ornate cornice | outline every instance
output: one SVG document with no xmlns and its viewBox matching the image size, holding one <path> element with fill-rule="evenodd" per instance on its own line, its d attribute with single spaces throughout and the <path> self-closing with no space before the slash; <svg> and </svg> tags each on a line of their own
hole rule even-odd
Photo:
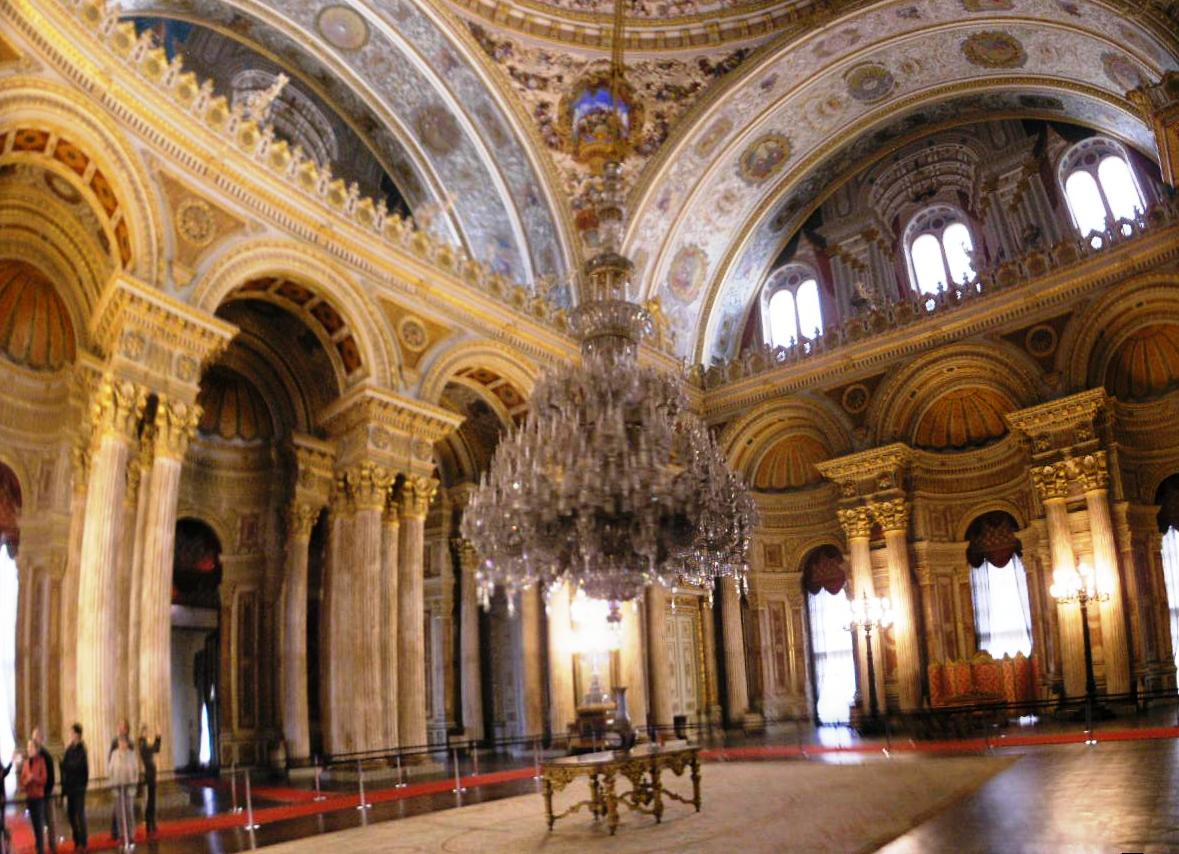
<svg viewBox="0 0 1179 854">
<path fill-rule="evenodd" d="M 336 455 L 334 445 L 303 434 L 295 434 L 291 437 L 290 451 L 294 458 L 296 474 L 295 488 L 297 500 L 308 503 L 318 508 L 326 506 L 332 491 L 335 477 L 334 464 Z"/>
<path fill-rule="evenodd" d="M 847 498 L 902 488 L 905 471 L 913 456 L 913 450 L 901 443 L 894 443 L 815 464 L 821 474 L 839 484 L 843 497 Z"/>
<path fill-rule="evenodd" d="M 1097 418 L 1108 407 L 1110 399 L 1103 388 L 1089 390 L 1004 415 L 1005 419 L 1011 428 L 1029 436 L 1033 444 L 1033 455 L 1037 457 L 1074 446 L 1087 444 L 1096 440 Z"/>
<path fill-rule="evenodd" d="M 159 393 L 192 404 L 195 400 L 203 369 L 223 351 L 237 331 L 235 326 L 172 298 L 124 273 L 118 273 L 109 282 L 96 307 L 91 325 L 92 339 L 100 354 L 121 372 Z"/>
</svg>

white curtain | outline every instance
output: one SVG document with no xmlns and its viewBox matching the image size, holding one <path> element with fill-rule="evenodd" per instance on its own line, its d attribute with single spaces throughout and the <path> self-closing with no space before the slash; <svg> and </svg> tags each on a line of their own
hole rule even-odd
<svg viewBox="0 0 1179 854">
<path fill-rule="evenodd" d="M 1162 551 L 1164 578 L 1169 608 L 1172 644 L 1176 665 L 1179 666 L 1179 531 L 1173 526 L 1168 529 L 1162 541 Z"/>
<path fill-rule="evenodd" d="M 985 560 L 981 566 L 971 569 L 971 576 L 978 645 L 979 649 L 987 651 L 993 658 L 1001 658 L 1005 655 L 1014 656 L 1020 652 L 1030 656 L 1032 645 L 1030 611 L 1025 571 L 1018 556 L 1013 555 L 1005 566 L 998 567 Z"/>
<path fill-rule="evenodd" d="M 850 614 L 848 600 L 843 591 L 833 595 L 823 588 L 818 593 L 807 595 L 811 635 L 811 654 L 817 693 L 817 715 L 821 723 L 845 723 L 849 721 L 849 711 L 855 695 L 855 674 L 851 634 L 846 628 Z"/>
<path fill-rule="evenodd" d="M 18 577 L 16 564 L 5 546 L 0 545 L 0 764 L 7 764 L 11 759 L 15 746 L 15 696 L 16 630 L 18 591 Z M 13 796 L 15 790 L 16 774 L 11 772 L 5 781 L 9 797 Z"/>
</svg>

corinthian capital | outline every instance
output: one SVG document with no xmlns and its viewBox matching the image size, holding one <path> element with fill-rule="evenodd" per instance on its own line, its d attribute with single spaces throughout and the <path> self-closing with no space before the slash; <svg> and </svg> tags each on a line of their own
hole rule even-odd
<svg viewBox="0 0 1179 854">
<path fill-rule="evenodd" d="M 295 502 L 290 506 L 289 517 L 289 524 L 290 536 L 295 539 L 309 539 L 320 512 L 320 507 L 304 502 Z"/>
<path fill-rule="evenodd" d="M 839 509 L 837 513 L 838 520 L 849 540 L 856 538 L 869 538 L 872 524 L 867 507 L 861 506 L 854 507 Z"/>
<path fill-rule="evenodd" d="M 1078 458 L 1074 458 L 1068 461 L 1068 470 L 1072 478 L 1078 485 L 1083 493 L 1107 489 L 1109 481 L 1109 473 L 1107 463 L 1107 456 L 1105 451 L 1098 451 Z"/>
<path fill-rule="evenodd" d="M 479 561 L 477 551 L 471 542 L 464 538 L 456 538 L 452 541 L 455 546 L 458 553 L 461 570 L 465 574 L 474 574 L 477 570 Z"/>
<path fill-rule="evenodd" d="M 394 476 L 389 470 L 370 462 L 365 462 L 353 466 L 346 470 L 343 476 L 349 495 L 358 510 L 381 510 L 385 509 L 388 493 L 394 482 Z"/>
<path fill-rule="evenodd" d="M 413 475 L 405 477 L 402 489 L 402 517 L 423 519 L 427 516 L 428 509 L 438 489 L 439 482 L 432 478 Z"/>
<path fill-rule="evenodd" d="M 1066 462 L 1059 462 L 1050 464 L 1033 466 L 1029 471 L 1030 477 L 1039 497 L 1043 501 L 1067 498 L 1070 491 L 1068 466 Z"/>
<path fill-rule="evenodd" d="M 99 383 L 90 402 L 89 416 L 96 440 L 108 435 L 115 435 L 128 440 L 132 439 L 145 408 L 148 395 L 146 389 L 130 380 L 116 379 L 112 374 L 105 374 Z"/>
<path fill-rule="evenodd" d="M 907 531 L 908 525 L 910 508 L 906 499 L 901 498 L 892 499 L 872 502 L 869 506 L 871 515 L 884 531 Z"/>
<path fill-rule="evenodd" d="M 202 411 L 200 405 L 161 397 L 157 408 L 155 420 L 155 455 L 183 460 L 190 442 L 195 435 Z"/>
</svg>

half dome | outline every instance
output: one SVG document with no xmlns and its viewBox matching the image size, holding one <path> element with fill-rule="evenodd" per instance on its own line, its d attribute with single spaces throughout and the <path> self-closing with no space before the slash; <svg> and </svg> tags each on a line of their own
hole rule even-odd
<svg viewBox="0 0 1179 854">
<path fill-rule="evenodd" d="M 1154 397 L 1173 389 L 1179 380 L 1179 326 L 1171 324 L 1155 324 L 1134 332 L 1120 345 L 1106 371 L 1105 386 L 1110 393 L 1121 400 L 1139 400 Z"/>
<path fill-rule="evenodd" d="M 913 444 L 918 447 L 935 450 L 952 450 L 980 446 L 1005 436 L 1007 429 L 1002 415 L 1018 408 L 1002 393 L 984 386 L 951 390 L 942 395 L 922 414 L 913 435 Z"/>
<path fill-rule="evenodd" d="M 273 423 L 269 409 L 261 394 L 253 384 L 238 373 L 222 368 L 213 368 L 203 381 L 198 400 L 203 409 L 198 429 L 203 434 L 229 440 L 253 441 L 272 438 L 274 432 Z"/>
<path fill-rule="evenodd" d="M 778 439 L 762 456 L 756 466 L 752 480 L 754 490 L 769 491 L 780 491 L 805 487 L 821 481 L 822 476 L 814 464 L 829 458 L 830 454 L 821 442 L 809 436 L 796 434 Z"/>
<path fill-rule="evenodd" d="M 25 262 L 13 259 L 0 260 L 0 352 L 15 363 L 34 370 L 55 371 L 74 360 L 76 352 L 74 329 L 68 310 L 49 279 L 36 268 Z"/>
</svg>

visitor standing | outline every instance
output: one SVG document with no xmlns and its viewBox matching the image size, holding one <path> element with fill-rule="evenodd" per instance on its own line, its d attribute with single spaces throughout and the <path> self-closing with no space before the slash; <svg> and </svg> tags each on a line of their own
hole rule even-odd
<svg viewBox="0 0 1179 854">
<path fill-rule="evenodd" d="M 85 853 L 88 849 L 88 839 L 86 813 L 86 791 L 89 779 L 88 756 L 82 737 L 83 730 L 79 723 L 74 723 L 71 729 L 71 739 L 61 762 L 62 780 L 62 790 L 67 802 L 67 810 L 75 851 Z"/>
<path fill-rule="evenodd" d="M 148 740 L 149 727 L 145 724 L 141 726 L 138 747 L 143 769 L 143 780 L 147 788 L 144 812 L 147 833 L 152 836 L 157 832 L 156 813 L 156 799 L 157 777 L 156 755 L 161 751 L 161 735 L 156 731 L 153 742 Z"/>
<path fill-rule="evenodd" d="M 45 815 L 46 833 L 51 854 L 57 854 L 57 843 L 56 814 L 53 797 L 56 784 L 55 761 L 45 746 L 43 735 L 39 727 L 32 730 L 31 738 L 36 745 L 40 756 L 44 759 L 46 767 L 45 800 Z"/>
<path fill-rule="evenodd" d="M 118 749 L 120 738 L 127 738 L 130 744 L 130 725 L 127 719 L 122 719 L 119 724 L 116 736 L 112 740 L 108 752 L 107 767 L 109 768 L 114 756 Z M 119 834 L 118 825 L 118 815 L 117 810 L 112 811 L 110 836 L 114 839 L 118 838 Z"/>
<path fill-rule="evenodd" d="M 35 742 L 30 737 L 26 746 L 26 753 L 20 768 L 20 783 L 25 795 L 27 807 L 34 837 L 37 854 L 45 854 L 44 836 L 46 831 L 45 808 L 45 789 L 47 778 L 46 763 Z"/>
<path fill-rule="evenodd" d="M 16 762 L 19 754 L 14 752 L 12 759 L 6 766 L 0 760 L 0 854 L 9 854 L 11 847 L 11 840 L 10 833 L 6 825 L 5 813 L 7 804 L 6 797 L 6 779 L 12 767 Z"/>
<path fill-rule="evenodd" d="M 118 837 L 124 852 L 134 849 L 134 791 L 139 779 L 139 764 L 128 736 L 121 733 L 117 740 L 117 748 L 111 755 L 108 772 L 115 795 L 115 816 L 118 827 Z"/>
</svg>

